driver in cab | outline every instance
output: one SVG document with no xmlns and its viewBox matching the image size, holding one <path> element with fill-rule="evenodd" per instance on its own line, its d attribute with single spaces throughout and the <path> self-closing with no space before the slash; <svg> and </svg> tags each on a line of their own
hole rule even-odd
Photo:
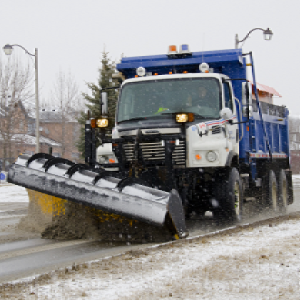
<svg viewBox="0 0 300 300">
<path fill-rule="evenodd" d="M 200 86 L 187 95 L 186 93 L 179 96 L 176 102 L 171 103 L 167 104 L 165 100 L 159 105 L 158 109 L 154 114 L 156 115 L 165 113 L 182 111 L 191 112 L 206 117 L 212 117 L 219 113 L 218 109 L 218 105 L 216 105 L 216 100 L 206 87 Z M 181 100 L 185 98 L 185 102 Z"/>
<path fill-rule="evenodd" d="M 189 95 L 186 103 L 186 107 L 192 112 L 197 113 L 204 116 L 208 116 L 215 115 L 216 111 L 218 108 L 215 104 L 214 100 L 207 90 L 207 88 L 203 86 L 199 86 L 196 94 L 195 92 L 193 96 Z"/>
</svg>

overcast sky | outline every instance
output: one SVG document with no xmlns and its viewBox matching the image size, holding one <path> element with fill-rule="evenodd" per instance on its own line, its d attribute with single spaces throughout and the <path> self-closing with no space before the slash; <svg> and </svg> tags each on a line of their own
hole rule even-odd
<svg viewBox="0 0 300 300">
<path fill-rule="evenodd" d="M 78 82 L 81 91 L 88 92 L 85 82 L 96 82 L 100 65 L 101 53 L 104 48 L 109 52 L 112 60 L 119 60 L 123 52 L 126 57 L 166 53 L 169 45 L 189 44 L 191 51 L 226 49 L 233 49 L 236 32 L 241 40 L 254 27 L 270 28 L 274 34 L 272 41 L 265 41 L 261 31 L 254 32 L 242 47 L 244 52 L 252 51 L 254 56 L 257 81 L 276 89 L 283 97 L 275 100 L 275 104 L 284 104 L 288 106 L 292 115 L 300 115 L 300 104 L 298 75 L 300 68 L 299 53 L 300 47 L 299 20 L 300 2 L 295 0 L 277 1 L 209 0 L 153 0 L 149 1 L 137 0 L 71 0 L 18 0 L 6 1 L 2 0 L 0 14 L 0 48 L 7 43 L 21 45 L 34 54 L 34 47 L 39 49 L 39 78 L 41 90 L 40 98 L 49 98 L 51 88 L 59 70 L 72 73 Z M 15 55 L 26 61 L 27 57 L 22 49 L 14 49 Z M 7 59 L 4 55 L 1 50 L 2 60 Z"/>
</svg>

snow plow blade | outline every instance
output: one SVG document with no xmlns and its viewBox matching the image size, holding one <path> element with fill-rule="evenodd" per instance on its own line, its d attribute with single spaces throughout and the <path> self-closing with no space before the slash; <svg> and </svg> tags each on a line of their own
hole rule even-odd
<svg viewBox="0 0 300 300">
<path fill-rule="evenodd" d="M 150 224 L 161 227 L 165 226 L 176 236 L 183 238 L 188 235 L 185 224 L 185 219 L 180 197 L 177 191 L 173 190 L 169 193 L 142 185 L 134 183 L 134 181 L 121 179 L 109 176 L 88 170 L 88 166 L 75 164 L 65 159 L 52 157 L 51 155 L 40 153 L 32 156 L 24 155 L 19 156 L 16 162 L 10 168 L 8 174 L 8 182 L 25 187 L 32 190 L 64 199 L 90 207 Z"/>
</svg>

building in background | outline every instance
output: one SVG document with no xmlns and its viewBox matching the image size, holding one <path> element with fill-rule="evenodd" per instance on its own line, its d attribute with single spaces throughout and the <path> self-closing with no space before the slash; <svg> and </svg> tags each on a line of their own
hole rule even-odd
<svg viewBox="0 0 300 300">
<path fill-rule="evenodd" d="M 21 153 L 34 154 L 36 141 L 35 136 L 35 114 L 25 109 L 21 101 L 19 101 L 12 107 L 2 107 L 0 111 L 0 162 L 3 170 L 8 168 L 9 165 L 14 162 Z M 51 146 L 53 155 L 59 157 L 63 156 L 63 157 L 75 162 L 80 162 L 80 155 L 76 147 L 76 142 L 79 137 L 80 127 L 74 114 L 62 117 L 59 111 L 54 109 L 50 111 L 42 110 L 40 113 L 40 152 L 48 153 Z M 8 121 L 7 115 L 12 115 L 5 112 L 10 109 L 13 109 L 13 121 L 10 118 Z M 7 126 L 11 124 L 14 126 Z"/>
<path fill-rule="evenodd" d="M 275 104 L 273 102 L 273 98 L 274 96 L 278 97 L 282 97 L 274 88 L 258 83 L 256 85 L 257 87 L 259 99 L 262 103 L 263 102 L 271 104 Z M 256 99 L 254 91 L 254 88 L 252 92 L 252 97 L 254 100 Z"/>
<path fill-rule="evenodd" d="M 40 113 L 40 131 L 41 135 L 56 142 L 60 144 L 60 148 L 57 152 L 53 150 L 53 156 L 63 157 L 72 161 L 78 162 L 80 159 L 80 154 L 77 149 L 76 144 L 78 140 L 80 132 L 80 125 L 77 120 L 77 112 L 69 112 L 68 114 L 64 114 L 58 109 L 43 109 Z"/>
<path fill-rule="evenodd" d="M 290 162 L 292 170 L 294 174 L 299 174 L 300 172 L 300 118 L 298 117 L 294 117 L 290 118 L 290 130 L 289 134 L 290 150 Z"/>
</svg>

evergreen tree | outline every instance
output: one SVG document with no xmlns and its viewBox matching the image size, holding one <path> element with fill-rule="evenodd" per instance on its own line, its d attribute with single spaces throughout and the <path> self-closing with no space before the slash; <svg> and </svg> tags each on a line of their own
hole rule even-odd
<svg viewBox="0 0 300 300">
<path fill-rule="evenodd" d="M 115 63 L 108 58 L 108 52 L 102 51 L 102 65 L 99 69 L 99 78 L 97 84 L 93 83 L 88 83 L 87 85 L 91 92 L 91 95 L 83 93 L 83 95 L 87 102 L 86 106 L 90 112 L 92 118 L 97 118 L 101 116 L 101 106 L 100 104 L 101 90 L 119 85 L 116 79 L 112 79 L 112 74 L 115 73 Z M 113 128 L 115 123 L 115 113 L 116 105 L 118 97 L 118 91 L 113 89 L 105 90 L 108 95 L 108 118 L 109 124 L 106 130 L 106 134 L 111 134 Z M 77 144 L 78 149 L 83 158 L 85 154 L 85 123 L 87 119 L 87 113 L 82 112 L 81 116 L 78 120 L 81 125 L 81 132 L 79 140 Z M 96 145 L 98 147 L 99 143 Z"/>
</svg>

